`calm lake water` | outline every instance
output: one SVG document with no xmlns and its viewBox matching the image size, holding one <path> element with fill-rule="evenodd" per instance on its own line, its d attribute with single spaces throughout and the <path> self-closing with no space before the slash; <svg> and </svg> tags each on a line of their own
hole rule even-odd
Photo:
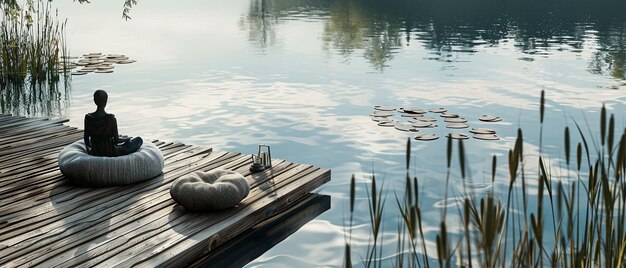
<svg viewBox="0 0 626 268">
<path fill-rule="evenodd" d="M 525 132 L 525 154 L 538 156 L 539 132 L 539 91 L 546 90 L 546 114 L 542 152 L 550 156 L 550 166 L 557 170 L 561 165 L 563 127 L 579 122 L 596 134 L 600 107 L 604 103 L 622 129 L 626 118 L 626 4 L 609 1 L 356 1 L 292 0 L 270 1 L 141 1 L 130 11 L 131 21 L 121 19 L 123 1 L 92 1 L 91 5 L 57 1 L 60 17 L 67 17 L 67 36 L 71 55 L 93 52 L 125 54 L 138 62 L 117 66 L 112 74 L 91 74 L 73 77 L 70 88 L 29 98 L 3 92 L 0 112 L 70 118 L 70 125 L 82 128 L 83 115 L 95 109 L 91 99 L 94 89 L 105 89 L 109 94 L 108 111 L 117 115 L 121 133 L 212 147 L 218 150 L 254 153 L 258 143 L 270 143 L 274 157 L 332 169 L 332 180 L 319 191 L 332 197 L 332 208 L 253 262 L 249 266 L 295 267 L 312 266 L 341 266 L 350 177 L 355 173 L 359 186 L 353 256 L 364 254 L 369 232 L 365 188 L 370 184 L 372 171 L 388 191 L 385 243 L 391 255 L 395 246 L 396 214 L 394 190 L 400 195 L 404 186 L 404 151 L 406 139 L 414 134 L 377 126 L 368 116 L 377 104 L 429 108 L 444 107 L 469 119 L 472 127 L 494 127 L 502 138 L 498 141 L 466 140 L 471 173 L 470 188 L 478 194 L 491 189 L 490 174 L 491 155 L 496 155 L 503 164 L 519 127 Z M 433 247 L 443 201 L 446 169 L 445 138 L 430 142 L 414 141 L 411 173 L 419 177 L 426 235 Z M 501 165 L 494 189 L 501 194 L 508 184 L 507 166 Z M 452 197 L 462 193 L 457 163 L 453 163 Z M 461 133 L 467 130 L 449 130 L 440 119 L 438 128 L 422 130 L 442 136 L 449 132 Z M 495 114 L 505 119 L 498 123 L 482 123 L 476 119 L 483 114 Z"/>
</svg>

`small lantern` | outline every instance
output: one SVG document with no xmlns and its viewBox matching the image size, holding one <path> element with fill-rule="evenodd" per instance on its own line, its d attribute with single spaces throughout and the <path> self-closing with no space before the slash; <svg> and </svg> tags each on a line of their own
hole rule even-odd
<svg viewBox="0 0 626 268">
<path fill-rule="evenodd" d="M 259 172 L 272 167 L 270 146 L 266 144 L 259 144 L 258 147 L 258 151 L 256 156 L 252 154 L 252 164 L 250 168 L 250 171 L 254 173 L 255 172 Z M 267 148 L 264 151 L 263 148 Z"/>
</svg>

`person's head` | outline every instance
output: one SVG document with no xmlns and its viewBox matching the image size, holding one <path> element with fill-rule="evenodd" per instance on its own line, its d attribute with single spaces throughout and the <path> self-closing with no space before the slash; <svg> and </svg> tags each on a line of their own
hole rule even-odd
<svg viewBox="0 0 626 268">
<path fill-rule="evenodd" d="M 98 107 L 102 107 L 106 106 L 108 97 L 108 94 L 103 90 L 96 90 L 94 93 L 94 102 Z"/>
</svg>

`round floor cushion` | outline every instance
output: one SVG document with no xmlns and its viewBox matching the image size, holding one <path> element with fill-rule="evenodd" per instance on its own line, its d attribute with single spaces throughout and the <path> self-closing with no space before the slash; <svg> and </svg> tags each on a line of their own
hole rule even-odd
<svg viewBox="0 0 626 268">
<path fill-rule="evenodd" d="M 58 162 L 61 172 L 71 181 L 78 184 L 91 187 L 106 187 L 122 185 L 148 180 L 161 174 L 164 166 L 164 159 L 162 154 L 158 147 L 150 142 L 145 142 L 139 150 L 128 155 L 113 157 L 90 156 L 86 151 L 84 141 L 80 140 L 71 144 L 63 149 L 59 154 Z"/>
<path fill-rule="evenodd" d="M 218 169 L 207 172 L 197 171 L 183 176 L 174 181 L 170 189 L 170 194 L 175 201 L 190 210 L 196 211 L 215 210 L 221 210 L 235 206 L 249 194 L 249 186 L 247 180 L 239 173 L 232 171 Z"/>
</svg>

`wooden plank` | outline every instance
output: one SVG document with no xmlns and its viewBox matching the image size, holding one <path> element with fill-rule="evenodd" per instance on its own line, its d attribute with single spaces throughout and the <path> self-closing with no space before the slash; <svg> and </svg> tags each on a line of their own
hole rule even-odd
<svg viewBox="0 0 626 268">
<path fill-rule="evenodd" d="M 66 141 L 70 143 L 74 142 L 83 138 L 83 131 L 75 129 L 72 129 L 61 133 L 57 133 L 49 135 L 44 136 L 40 136 L 29 138 L 22 140 L 16 141 L 1 147 L 0 156 L 8 155 L 14 152 L 25 150 L 32 148 L 37 148 L 44 144 L 50 144 L 56 141 Z M 68 140 L 68 136 L 72 136 L 72 138 Z"/>
<path fill-rule="evenodd" d="M 251 193 L 242 203 L 243 204 L 235 209 L 230 210 L 225 214 L 219 216 L 221 217 L 216 217 L 215 215 L 211 215 L 211 219 L 215 222 L 220 221 L 236 212 L 254 201 L 264 194 L 259 188 L 255 188 Z M 207 218 L 200 218 L 196 215 L 192 213 L 188 215 L 183 215 L 183 217 L 186 217 L 185 222 L 186 228 L 191 228 L 198 227 L 198 225 L 208 226 L 212 224 L 208 223 L 203 223 L 202 220 Z M 166 241 L 168 235 L 176 235 L 171 233 L 171 229 L 166 231 L 167 233 L 160 236 L 158 240 L 162 241 Z M 288 177 L 292 176 L 298 173 L 299 169 L 292 169 L 284 176 Z M 131 255 L 138 253 L 139 252 L 133 252 Z M 144 245 L 145 241 L 141 244 Z M 125 253 L 121 255 L 126 255 Z M 303 173 L 297 174 L 299 175 Z"/>
<path fill-rule="evenodd" d="M 48 200 L 44 200 L 45 197 L 52 197 L 59 194 L 52 195 L 49 190 L 50 190 L 60 181 L 64 179 L 57 167 L 53 167 L 52 171 L 44 171 L 46 175 L 54 176 L 53 180 L 48 179 L 40 176 L 32 178 L 32 181 L 35 181 L 36 185 L 29 179 L 25 179 L 17 183 L 20 188 L 23 188 L 29 186 L 34 186 L 39 187 L 34 190 L 40 192 L 38 196 L 31 196 L 23 202 L 38 203 L 44 203 Z M 13 203 L 18 201 L 10 199 L 21 198 L 21 196 L 15 196 L 13 197 L 7 198 L 8 203 L 14 204 L 13 207 L 15 207 L 14 211 L 20 211 L 28 207 L 21 203 Z M 6 189 L 0 188 L 0 198 L 3 192 L 8 192 L 13 193 L 10 189 Z M 44 187 L 40 182 L 51 183 L 57 183 L 52 185 L 49 187 Z M 0 215 L 5 215 L 7 212 L 3 210 L 0 210 Z M 170 150 L 180 149 L 183 147 L 178 147 Z M 76 185 L 68 184 L 73 187 L 76 188 Z M 165 153 L 169 153 L 171 151 L 166 150 Z M 193 148 L 186 147 L 192 150 Z M 195 150 L 190 152 L 196 152 Z"/>
<path fill-rule="evenodd" d="M 56 167 L 58 152 L 42 158 L 36 157 L 30 161 L 16 163 L 14 167 L 19 167 L 19 169 L 0 169 L 0 196 L 3 191 L 2 183 L 11 180 L 18 180 L 21 182 L 26 182 L 30 181 L 29 178 L 35 179 L 32 176 L 42 172 L 51 172 L 48 170 L 59 170 Z M 180 144 L 180 146 L 170 146 L 169 149 L 162 150 L 162 153 L 166 156 L 171 153 L 175 153 L 186 148 L 191 147 Z M 35 169 L 31 167 L 35 165 L 39 167 Z M 35 178 L 39 180 L 42 178 Z M 13 185 L 18 186 L 10 182 Z"/>
<path fill-rule="evenodd" d="M 211 250 L 264 221 L 269 217 L 295 211 L 294 204 L 302 201 L 301 197 L 330 179 L 330 171 L 306 165 L 295 164 L 276 159 L 273 169 L 251 175 L 247 168 L 251 165 L 249 155 L 214 152 L 209 148 L 152 140 L 163 152 L 166 162 L 162 175 L 152 180 L 122 187 L 101 188 L 97 189 L 78 187 L 68 182 L 59 171 L 56 163 L 59 150 L 82 137 L 82 130 L 62 125 L 67 120 L 0 116 L 0 212 L 0 266 L 38 265 L 43 266 L 64 266 L 155 265 L 190 264 L 202 257 L 207 250 Z M 196 170 L 210 170 L 216 168 L 225 168 L 235 170 L 245 175 L 251 186 L 250 194 L 238 207 L 224 211 L 206 214 L 189 212 L 174 203 L 169 194 L 169 187 L 176 178 Z M 200 240 L 190 242 L 189 238 Z"/>
<path fill-rule="evenodd" d="M 306 183 L 302 184 L 288 184 L 283 187 L 277 187 L 275 194 L 266 194 L 260 199 L 250 204 L 245 204 L 226 220 L 220 221 L 214 224 L 203 222 L 196 224 L 188 224 L 182 229 L 177 230 L 169 229 L 134 248 L 120 253 L 104 262 L 97 264 L 103 267 L 140 265 L 153 267 L 160 266 L 186 265 L 220 245 L 226 240 L 253 226 L 265 218 L 272 215 L 273 211 L 278 211 L 292 204 L 292 198 L 301 196 L 320 186 L 330 178 L 327 170 L 317 170 L 306 177 L 297 179 Z M 211 222 L 218 221 L 212 217 L 206 221 Z"/>
<path fill-rule="evenodd" d="M 124 187 L 101 188 L 95 189 L 87 196 L 80 196 L 71 203 L 65 203 L 61 205 L 57 205 L 56 209 L 67 209 L 73 207 L 77 203 L 81 205 L 88 205 L 93 206 L 93 204 L 89 204 L 90 199 L 101 203 L 114 197 L 122 197 L 126 194 L 129 194 L 141 190 L 149 190 L 159 186 L 162 182 L 162 178 L 155 179 Z M 25 211 L 18 210 L 9 218 L 19 224 L 23 224 L 23 227 L 35 223 L 39 219 L 51 220 L 51 216 L 60 216 L 55 212 L 55 207 L 49 202 L 45 202 L 31 210 Z M 237 155 L 236 153 L 223 153 L 219 154 L 215 154 L 213 158 L 209 158 L 208 160 L 225 161 Z M 6 216 L 0 217 L 0 221 L 10 219 Z M 104 197 L 106 200 L 98 200 L 98 197 Z M 4 230 L 0 230 L 0 234 L 5 233 Z M 168 172 L 167 165 L 164 173 Z M 0 240 L 4 240 L 1 234 L 0 236 Z"/>
<path fill-rule="evenodd" d="M 13 118 L 9 121 L 0 122 L 0 141 L 3 143 L 9 139 L 13 139 L 19 136 L 24 135 L 30 135 L 48 131 L 52 129 L 56 130 L 65 128 L 66 129 L 76 129 L 71 127 L 69 127 L 62 124 L 69 120 L 65 119 L 49 120 L 44 118 L 42 119 L 16 118 Z"/>
<path fill-rule="evenodd" d="M 21 131 L 13 134 L 8 137 L 0 139 L 0 148 L 9 147 L 9 145 L 15 145 L 15 143 L 29 139 L 33 139 L 39 137 L 48 137 L 52 135 L 61 133 L 65 133 L 74 128 L 64 126 L 60 126 L 54 125 L 55 126 L 50 126 L 43 129 L 36 129 Z"/>
<path fill-rule="evenodd" d="M 17 132 L 32 129 L 38 129 L 43 128 L 47 126 L 61 126 L 70 127 L 63 124 L 70 120 L 64 119 L 38 119 L 20 118 L 16 118 L 4 119 L 0 118 L 0 127 L 6 131 L 1 132 L 4 137 L 6 132 Z M 24 124 L 16 124 L 20 122 Z"/>
<path fill-rule="evenodd" d="M 6 168 L 11 166 L 15 164 L 19 164 L 26 163 L 30 161 L 34 161 L 37 159 L 48 156 L 52 154 L 53 154 L 57 157 L 60 150 L 57 148 L 49 148 L 40 150 L 35 154 L 25 155 L 14 158 L 9 164 L 9 161 L 0 162 L 0 168 Z"/>
<path fill-rule="evenodd" d="M 32 167 L 41 163 L 48 160 L 57 159 L 58 157 L 58 152 L 45 152 L 43 153 L 39 153 L 36 155 L 28 157 L 23 157 L 14 159 L 11 164 L 5 163 L 0 164 L 0 177 L 5 176 L 12 175 L 17 171 L 15 170 L 21 169 L 25 167 Z"/>
<path fill-rule="evenodd" d="M 34 125 L 39 124 L 45 121 L 47 121 L 47 119 L 43 118 L 36 118 L 38 119 L 32 118 L 16 118 L 15 120 L 7 121 L 3 122 L 0 126 L 0 131 L 3 131 L 11 128 L 18 127 L 22 127 L 26 125 Z"/>
<path fill-rule="evenodd" d="M 87 217 L 95 209 L 97 209 L 97 205 L 93 205 L 88 201 L 97 200 L 103 204 L 114 203 L 115 198 L 122 198 L 118 200 L 127 200 L 129 196 L 128 193 L 122 194 L 118 194 L 112 198 L 105 199 L 99 198 L 102 195 L 111 195 L 107 192 L 93 193 L 93 191 L 90 195 L 83 197 L 72 197 L 82 203 L 73 204 L 77 202 L 58 204 L 55 208 L 63 211 L 68 210 L 74 210 L 76 206 L 82 209 L 92 209 L 85 213 L 76 213 L 76 215 L 71 215 L 71 219 L 64 218 L 63 216 L 56 215 L 56 211 L 48 212 L 53 214 L 55 216 L 49 215 L 45 215 L 30 220 L 30 224 L 36 224 L 37 227 L 46 227 L 41 230 L 47 230 L 47 228 L 56 228 L 62 226 L 62 224 L 74 219 L 80 219 L 80 217 Z M 22 225 L 17 225 L 18 229 L 20 229 L 20 234 L 23 229 L 21 228 L 27 228 L 32 230 L 31 225 L 26 226 Z M 50 225 L 46 226 L 46 223 L 48 223 L 57 218 L 56 225 Z M 14 219 L 19 223 L 23 223 L 23 219 L 18 218 Z M 37 210 L 33 211 L 29 210 L 30 213 L 37 213 Z M 33 218 L 26 215 L 26 219 Z M 0 240 L 4 240 L 7 238 L 3 237 Z M 8 226 L 3 229 L 5 229 L 12 226 Z M 16 235 L 15 231 L 12 235 Z M 62 197 L 65 198 L 71 198 L 69 197 Z M 43 222 L 40 220 L 46 220 Z"/>
<path fill-rule="evenodd" d="M 163 187 L 161 190 L 156 192 L 158 194 L 166 194 L 162 196 L 165 200 L 172 203 L 170 204 L 173 205 L 173 200 L 169 196 L 169 184 L 167 187 Z M 131 211 L 127 213 L 123 211 L 121 212 L 125 214 L 120 216 L 120 219 L 126 219 L 132 216 L 138 212 L 134 211 Z M 55 247 L 56 250 L 61 249 L 67 245 L 71 244 L 71 240 L 65 239 L 59 246 L 61 247 Z M 95 211 L 90 211 L 89 216 L 97 215 L 98 219 L 104 217 L 109 214 L 101 214 Z M 141 199 L 146 198 L 151 198 L 151 195 L 146 195 Z M 110 230 L 110 227 L 100 229 L 106 231 Z M 32 256 L 25 259 L 32 259 L 38 256 Z M 142 200 L 132 200 L 130 201 L 141 203 L 137 201 L 144 201 Z M 236 162 L 230 162 L 226 165 L 231 165 Z M 248 159 L 245 157 L 241 157 L 242 160 Z M 56 253 L 51 256 L 56 256 L 60 254 Z M 73 235 L 69 238 L 77 237 Z M 47 229 L 50 226 L 46 226 Z M 75 228 L 70 228 L 73 230 Z M 47 266 L 49 265 L 44 265 Z"/>
<path fill-rule="evenodd" d="M 123 211 L 123 214 L 119 215 L 114 215 L 114 218 L 111 219 L 111 224 L 114 225 L 118 224 L 118 222 L 112 222 L 119 220 L 125 220 L 129 218 L 134 216 L 139 213 L 143 213 L 141 212 L 147 209 L 145 207 L 138 211 L 131 210 L 127 211 Z M 169 185 L 168 187 L 159 192 L 158 194 L 163 196 L 159 196 L 159 202 L 169 202 L 170 206 L 173 206 L 174 204 L 173 200 L 169 197 Z M 61 242 L 62 243 L 57 246 L 62 247 L 66 247 L 72 243 L 70 238 L 70 240 L 66 240 Z M 152 198 L 151 196 L 147 196 L 141 199 L 143 200 L 138 200 L 141 204 L 154 201 L 154 199 L 147 201 L 143 199 L 148 198 Z M 105 233 L 113 227 L 109 227 L 107 228 L 98 228 L 98 230 L 105 230 Z M 168 214 L 169 210 L 163 211 L 161 216 Z M 150 221 L 155 220 L 148 217 L 142 217 Z M 102 218 L 103 215 L 99 215 L 98 219 Z M 117 237 L 115 236 L 107 235 L 107 237 Z M 81 237 L 84 235 L 75 234 Z M 56 253 L 52 256 L 60 254 Z M 112 212 L 119 212 L 117 210 Z M 109 215 L 108 213 L 104 215 Z M 74 230 L 74 228 L 71 229 Z"/>
<path fill-rule="evenodd" d="M 131 230 L 125 229 L 120 230 L 121 235 L 110 235 L 107 237 L 115 237 L 115 239 L 104 243 L 98 243 L 90 250 L 83 255 L 81 255 L 63 264 L 63 266 L 70 265 L 85 265 L 89 266 L 92 264 L 80 264 L 86 261 L 92 262 L 99 258 L 103 258 L 105 254 L 112 255 L 118 251 L 126 248 L 131 245 L 141 244 L 143 239 L 147 239 L 176 225 L 184 224 L 190 215 L 180 206 L 174 206 L 175 204 L 168 194 L 165 197 L 170 204 L 168 208 L 159 212 L 159 214 L 154 214 L 143 218 L 144 222 L 134 225 Z M 245 162 L 245 165 L 235 170 L 239 172 L 244 172 L 249 166 L 250 162 Z M 44 266 L 57 265 L 57 262 L 46 262 Z M 295 166 L 287 162 L 284 166 L 287 171 L 289 166 Z M 220 214 L 218 213 L 211 213 L 212 218 Z M 64 254 L 74 255 L 72 252 Z M 197 216 L 194 212 L 191 217 Z M 244 159 L 249 160 L 246 156 Z"/>
<path fill-rule="evenodd" d="M 30 200 L 20 200 L 20 194 L 26 192 L 25 190 L 42 188 L 52 183 L 58 182 L 62 179 L 62 175 L 58 169 L 59 168 L 52 168 L 48 171 L 44 171 L 31 178 L 30 176 L 28 180 L 19 181 L 14 183 L 15 185 L 10 184 L 3 187 L 0 194 L 0 198 L 6 199 L 0 210 L 0 215 L 10 214 L 10 206 L 17 206 L 17 202 L 34 202 L 38 200 L 32 200 L 37 197 L 31 193 Z M 15 211 L 17 211 L 25 208 L 16 208 Z"/>
<path fill-rule="evenodd" d="M 30 120 L 24 117 L 2 117 L 4 118 L 0 118 L 0 126 L 2 126 L 17 122 L 19 122 L 28 120 Z"/>
<path fill-rule="evenodd" d="M 61 124 L 56 123 L 58 122 L 51 121 L 41 125 L 32 125 L 26 126 L 22 128 L 13 128 L 9 131 L 3 132 L 0 136 L 0 144 L 6 143 L 13 138 L 17 136 L 24 135 L 36 135 L 40 133 L 45 133 L 51 131 L 58 130 L 62 130 L 72 128 Z"/>
<path fill-rule="evenodd" d="M 72 133 L 67 133 L 67 135 L 61 136 L 47 141 L 43 144 L 31 144 L 25 145 L 19 148 L 14 148 L 7 150 L 0 151 L 0 161 L 6 161 L 17 157 L 35 154 L 39 151 L 51 148 L 59 148 L 59 151 L 63 147 L 82 138 L 82 133 L 77 131 Z"/>
<path fill-rule="evenodd" d="M 51 170 L 58 170 L 57 159 L 41 159 L 40 161 L 36 161 L 32 167 L 23 167 L 13 171 L 7 172 L 0 177 L 0 192 L 2 192 L 2 187 L 7 185 L 11 187 L 11 183 L 32 177 L 43 172 L 47 172 Z"/>
<path fill-rule="evenodd" d="M 190 265 L 191 268 L 214 267 L 242 267 L 257 258 L 276 245 L 294 233 L 307 223 L 331 208 L 331 200 L 330 196 L 309 193 L 299 200 L 295 202 L 295 205 L 260 223 L 221 246 L 211 251 L 207 254 Z"/>
</svg>

